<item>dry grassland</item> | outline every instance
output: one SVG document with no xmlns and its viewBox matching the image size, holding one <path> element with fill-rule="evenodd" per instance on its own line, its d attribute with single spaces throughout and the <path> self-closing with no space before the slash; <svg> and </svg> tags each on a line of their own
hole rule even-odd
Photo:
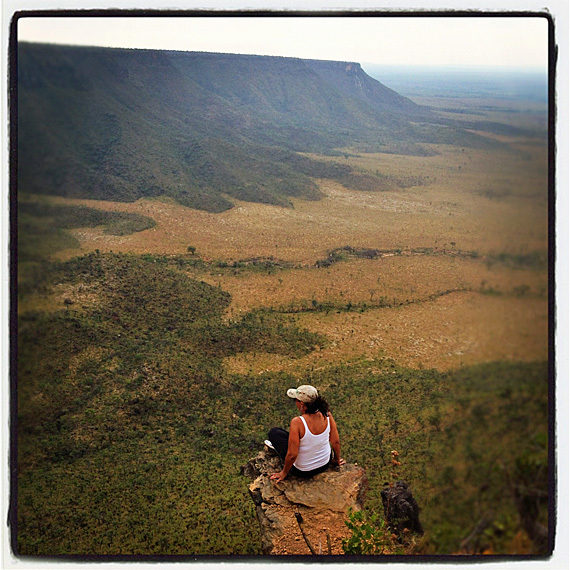
<svg viewBox="0 0 570 570">
<path fill-rule="evenodd" d="M 278 272 L 271 274 L 263 273 L 229 275 L 225 273 L 194 274 L 212 285 L 220 286 L 232 295 L 231 317 L 261 306 L 267 307 L 286 308 L 292 305 L 310 304 L 313 299 L 321 303 L 330 302 L 340 305 L 363 303 L 373 304 L 383 298 L 389 304 L 423 301 L 439 293 L 450 290 L 469 290 L 487 292 L 492 289 L 503 294 L 512 294 L 514 290 L 524 285 L 528 287 L 527 294 L 546 297 L 546 278 L 541 272 L 525 269 L 512 270 L 499 264 L 487 265 L 483 259 L 466 259 L 448 255 L 407 255 L 403 254 L 377 259 L 367 260 L 361 259 L 338 263 L 328 268 L 305 268 Z"/>
<path fill-rule="evenodd" d="M 516 252 L 546 249 L 547 224 L 546 153 L 537 146 L 531 161 L 509 152 L 466 150 L 438 147 L 441 154 L 434 157 L 412 157 L 378 154 L 346 159 L 352 166 L 398 176 L 427 176 L 427 185 L 394 192 L 355 192 L 330 181 L 319 181 L 319 186 L 327 197 L 318 202 L 295 200 L 293 209 L 236 201 L 236 207 L 219 215 L 185 208 L 169 201 L 141 200 L 130 204 L 87 200 L 64 200 L 68 203 L 82 204 L 106 210 L 136 212 L 155 218 L 158 227 L 128 236 L 110 236 L 97 229 L 73 230 L 85 252 L 94 250 L 148 253 L 184 253 L 190 244 L 205 258 L 238 259 L 259 256 L 270 256 L 300 263 L 312 263 L 325 255 L 327 250 L 345 245 L 386 249 L 442 246 L 454 242 L 457 248 L 477 251 L 481 254 L 506 251 Z M 63 257 L 76 256 L 77 250 L 62 252 Z"/>
<path fill-rule="evenodd" d="M 330 301 L 339 304 L 377 301 L 380 297 L 405 304 L 392 308 L 304 313 L 292 316 L 300 326 L 326 334 L 331 340 L 329 347 L 299 360 L 262 354 L 240 356 L 226 360 L 231 371 L 288 369 L 295 372 L 364 356 L 370 358 L 389 357 L 404 365 L 447 369 L 466 364 L 499 359 L 532 360 L 547 358 L 547 270 L 514 268 L 488 262 L 488 256 L 501 253 L 518 254 L 547 251 L 547 150 L 531 140 L 510 140 L 517 145 L 515 150 L 487 151 L 438 146 L 436 157 L 417 157 L 377 154 L 338 159 L 360 169 L 396 176 L 422 176 L 426 184 L 393 192 L 363 192 L 350 190 L 332 181 L 317 181 L 326 198 L 317 202 L 294 200 L 294 209 L 240 202 L 231 210 L 217 215 L 188 209 L 169 201 L 141 200 L 130 204 L 83 200 L 55 200 L 108 210 L 136 212 L 155 218 L 157 227 L 129 236 L 110 236 L 97 229 L 73 230 L 82 248 L 59 253 L 62 259 L 95 250 L 144 253 L 183 254 L 191 244 L 202 258 L 228 261 L 267 256 L 295 263 L 299 268 L 268 273 L 222 271 L 195 273 L 197 277 L 230 291 L 233 300 L 228 318 L 258 307 L 284 307 L 293 304 Z M 329 250 L 347 245 L 354 247 L 404 250 L 404 255 L 369 260 L 353 259 L 319 270 L 314 262 L 327 256 Z M 436 255 L 405 255 L 412 248 L 434 248 Z M 476 260 L 449 254 L 449 250 L 477 252 Z M 523 296 L 515 294 L 521 286 L 526 290 Z M 437 293 L 459 290 L 436 298 Z M 501 295 L 488 295 L 490 288 Z"/>
<path fill-rule="evenodd" d="M 359 313 L 304 314 L 294 318 L 298 325 L 324 334 L 332 340 L 328 347 L 298 360 L 267 354 L 246 354 L 226 359 L 230 370 L 242 373 L 249 372 L 260 373 L 271 370 L 286 370 L 297 373 L 364 357 L 370 359 L 391 358 L 399 364 L 415 368 L 434 368 L 446 370 L 477 363 L 499 360 L 530 361 L 547 358 L 547 304 L 545 299 L 525 299 L 488 297 L 473 293 L 454 293 L 429 302 L 388 309 L 377 309 Z"/>
</svg>

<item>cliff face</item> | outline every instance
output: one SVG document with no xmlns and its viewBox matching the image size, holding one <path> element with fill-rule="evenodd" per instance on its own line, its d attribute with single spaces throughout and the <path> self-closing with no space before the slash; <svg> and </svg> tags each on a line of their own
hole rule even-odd
<svg viewBox="0 0 570 570">
<path fill-rule="evenodd" d="M 317 61 L 274 57 L 59 46 L 21 43 L 18 47 L 18 183 L 20 191 L 97 199 L 133 201 L 139 198 L 166 195 L 187 206 L 217 212 L 233 207 L 232 198 L 290 207 L 292 196 L 316 201 L 322 197 L 312 178 L 329 177 L 338 180 L 338 172 L 325 169 L 322 164 L 305 158 L 300 165 L 297 152 L 329 152 L 360 141 L 381 146 L 399 132 L 408 138 L 411 121 L 430 120 L 432 113 L 370 78 L 357 63 Z"/>
<path fill-rule="evenodd" d="M 427 109 L 418 105 L 408 98 L 401 95 L 372 78 L 364 71 L 359 63 L 351 62 L 321 61 L 307 60 L 307 65 L 324 81 L 335 86 L 337 90 L 346 96 L 358 99 L 365 103 L 378 112 L 404 116 L 410 119 L 416 117 L 425 120 L 433 117 Z"/>
<path fill-rule="evenodd" d="M 290 477 L 279 483 L 275 483 L 270 480 L 270 475 L 281 469 L 281 461 L 278 456 L 264 449 L 243 468 L 244 474 L 253 480 L 249 487 L 249 491 L 256 506 L 256 511 L 262 534 L 262 549 L 264 554 L 283 555 L 342 554 L 342 539 L 351 534 L 344 523 L 349 509 L 359 510 L 363 505 L 367 482 L 364 469 L 354 464 L 347 464 L 335 469 L 331 469 L 308 480 Z M 307 540 L 313 548 L 312 552 Z"/>
</svg>

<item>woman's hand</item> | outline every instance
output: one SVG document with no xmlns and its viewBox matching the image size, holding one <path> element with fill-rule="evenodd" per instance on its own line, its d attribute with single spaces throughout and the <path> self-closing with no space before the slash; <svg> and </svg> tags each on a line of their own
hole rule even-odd
<svg viewBox="0 0 570 570">
<path fill-rule="evenodd" d="M 345 464 L 346 462 L 343 458 L 339 458 L 338 463 L 337 461 L 333 461 L 333 465 L 337 466 L 341 466 Z"/>
<path fill-rule="evenodd" d="M 277 483 L 282 481 L 286 478 L 287 474 L 282 471 L 281 472 L 272 474 L 270 477 L 270 480 L 275 480 Z"/>
</svg>

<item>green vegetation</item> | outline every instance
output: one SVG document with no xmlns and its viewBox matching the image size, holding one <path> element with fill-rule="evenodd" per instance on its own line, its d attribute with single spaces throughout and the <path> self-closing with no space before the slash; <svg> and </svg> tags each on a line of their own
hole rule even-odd
<svg viewBox="0 0 570 570">
<path fill-rule="evenodd" d="M 20 315 L 18 342 L 18 545 L 20 554 L 52 555 L 69 554 L 259 554 L 258 524 L 240 467 L 259 450 L 270 426 L 287 424 L 293 411 L 283 394 L 287 388 L 303 381 L 318 386 L 329 400 L 340 429 L 344 456 L 366 467 L 370 485 L 364 515 L 382 512 L 381 490 L 390 473 L 389 450 L 399 450 L 401 478 L 408 482 L 421 508 L 421 519 L 427 534 L 423 548 L 430 553 L 455 553 L 480 516 L 489 516 L 489 525 L 471 549 L 506 552 L 520 525 L 512 488 L 547 489 L 547 365 L 493 363 L 447 373 L 401 368 L 388 359 L 365 360 L 308 371 L 302 379 L 283 372 L 229 374 L 222 359 L 241 352 L 272 352 L 298 359 L 327 342 L 322 336 L 300 329 L 277 313 L 253 312 L 234 322 L 221 319 L 231 300 L 226 292 L 188 277 L 173 263 L 160 263 L 152 256 L 92 254 L 65 262 L 48 264 L 37 287 L 48 293 L 56 286 L 65 288 L 69 303 L 56 312 L 30 312 Z M 546 523 L 546 496 L 534 497 L 541 522 Z"/>
<path fill-rule="evenodd" d="M 50 219 L 49 221 L 56 227 L 63 229 L 104 226 L 103 232 L 110 235 L 128 235 L 154 227 L 157 223 L 149 217 L 134 213 L 104 211 L 84 206 L 57 205 L 35 202 L 19 202 L 18 214 Z"/>
<path fill-rule="evenodd" d="M 149 217 L 134 213 L 104 211 L 84 206 L 60 205 L 51 204 L 44 201 L 32 201 L 20 199 L 18 206 L 18 215 L 19 231 L 21 236 L 19 254 L 21 260 L 43 259 L 49 254 L 60 249 L 77 247 L 77 241 L 70 235 L 65 233 L 66 229 L 103 226 L 104 233 L 112 235 L 127 235 L 154 227 L 157 223 Z"/>
<path fill-rule="evenodd" d="M 231 299 L 226 292 L 190 279 L 179 271 L 135 256 L 94 254 L 51 266 L 42 284 L 45 289 L 59 282 L 69 288 L 69 297 L 87 291 L 97 299 L 90 308 L 74 309 L 80 303 L 72 302 L 66 309 L 52 313 L 26 313 L 19 322 L 18 407 L 19 465 L 18 543 L 21 554 L 227 553 L 256 553 L 258 542 L 252 529 L 253 512 L 238 469 L 259 443 L 269 406 L 263 379 L 255 378 L 243 384 L 225 376 L 221 358 L 246 350 L 265 350 L 300 358 L 324 339 L 274 318 L 251 314 L 238 321 L 222 324 L 221 317 Z"/>
<path fill-rule="evenodd" d="M 387 528 L 385 521 L 376 514 L 372 514 L 369 518 L 366 518 L 363 511 L 350 511 L 346 523 L 347 526 L 352 533 L 349 538 L 343 540 L 343 549 L 346 554 L 353 555 L 375 555 L 398 554 L 405 554 L 404 550 L 401 546 L 397 544 L 392 536 L 392 532 Z"/>
<path fill-rule="evenodd" d="M 494 148 L 502 144 L 478 135 L 401 96 L 369 77 L 357 64 L 255 56 L 78 47 L 20 43 L 18 49 L 18 187 L 30 193 L 131 202 L 143 197 L 167 196 L 188 207 L 219 213 L 233 206 L 231 198 L 289 207 L 293 196 L 315 201 L 323 197 L 312 178 L 330 178 L 356 190 L 384 190 L 424 184 L 422 177 L 400 177 L 362 172 L 345 164 L 310 159 L 297 153 L 310 152 L 339 156 L 339 149 L 349 146 L 362 150 L 428 156 L 434 154 L 424 143 L 458 144 L 472 148 Z M 355 89 L 355 75 L 361 88 Z"/>
<path fill-rule="evenodd" d="M 229 262 L 217 260 L 212 263 L 212 266 L 217 269 L 230 269 L 235 275 L 244 270 L 250 272 L 259 272 L 271 274 L 279 270 L 290 269 L 296 266 L 293 263 L 271 257 L 266 258 L 256 257 Z"/>
<path fill-rule="evenodd" d="M 491 266 L 495 263 L 499 263 L 513 269 L 528 268 L 538 270 L 543 270 L 547 268 L 548 262 L 548 256 L 545 252 L 533 251 L 534 252 L 522 253 L 512 253 L 504 252 L 497 254 L 492 254 L 487 257 L 486 263 Z"/>
<path fill-rule="evenodd" d="M 84 206 L 55 205 L 43 199 L 32 199 L 24 194 L 20 194 L 18 205 L 18 293 L 21 299 L 32 292 L 42 291 L 42 286 L 52 269 L 46 259 L 55 252 L 66 249 L 79 249 L 79 242 L 68 230 L 75 228 L 92 227 L 102 227 L 104 233 L 112 235 L 127 235 L 154 227 L 156 222 L 148 217 L 133 213 L 103 211 Z"/>
<path fill-rule="evenodd" d="M 260 308 L 257 312 L 269 314 L 279 313 L 284 314 L 313 313 L 318 313 L 323 312 L 327 314 L 331 312 L 361 312 L 382 308 L 393 308 L 431 301 L 449 294 L 471 290 L 466 288 L 454 288 L 436 292 L 420 297 L 409 299 L 388 298 L 384 296 L 365 302 L 350 301 L 346 302 L 324 301 L 320 301 L 316 298 L 294 302 L 290 302 L 289 304 L 276 307 Z M 530 287 L 521 286 L 512 291 L 515 296 L 523 296 L 528 294 Z M 501 295 L 501 292 L 491 289 L 481 289 L 480 292 L 484 294 L 494 294 Z"/>
<path fill-rule="evenodd" d="M 387 256 L 400 255 L 445 255 L 471 258 L 475 259 L 479 257 L 478 251 L 464 251 L 454 248 L 444 249 L 438 249 L 423 247 L 412 248 L 406 251 L 399 249 L 382 250 L 373 248 L 355 248 L 348 245 L 329 251 L 327 257 L 321 260 L 317 260 L 315 265 L 320 268 L 325 268 L 342 261 L 346 261 L 351 258 L 375 259 Z M 496 261 L 504 261 L 503 256 L 499 256 Z M 487 262 L 492 264 L 492 260 Z"/>
<path fill-rule="evenodd" d="M 339 367 L 313 374 L 311 380 L 316 386 L 327 386 L 327 394 L 342 432 L 344 455 L 366 467 L 370 485 L 365 506 L 365 513 L 383 513 L 381 493 L 384 482 L 390 480 L 390 450 L 399 450 L 399 476 L 409 484 L 421 509 L 421 521 L 428 536 L 427 553 L 457 553 L 461 543 L 482 516 L 490 515 L 489 529 L 495 524 L 503 527 L 503 532 L 478 537 L 480 543 L 472 547 L 475 553 L 490 548 L 496 552 L 508 552 L 509 543 L 520 528 L 512 487 L 520 457 L 535 465 L 536 489 L 546 489 L 547 441 L 547 365 L 519 365 L 495 363 L 467 368 L 445 374 L 430 370 L 402 370 L 387 359 Z M 547 514 L 545 496 L 541 496 L 540 521 L 545 525 Z"/>
</svg>

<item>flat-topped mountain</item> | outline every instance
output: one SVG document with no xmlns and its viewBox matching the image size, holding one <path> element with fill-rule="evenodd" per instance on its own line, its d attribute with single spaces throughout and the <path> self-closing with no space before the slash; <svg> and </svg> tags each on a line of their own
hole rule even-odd
<svg viewBox="0 0 570 570">
<path fill-rule="evenodd" d="M 313 178 L 331 178 L 358 189 L 384 189 L 382 178 L 355 172 L 346 164 L 318 162 L 301 155 L 297 152 L 337 153 L 344 147 L 390 152 L 405 147 L 406 152 L 422 153 L 421 142 L 457 142 L 458 136 L 464 146 L 481 144 L 482 139 L 465 131 L 441 127 L 432 112 L 400 95 L 368 76 L 358 63 L 242 55 L 62 46 L 22 43 L 18 47 L 18 191 L 130 202 L 141 197 L 168 195 L 186 206 L 218 212 L 232 207 L 232 198 L 288 206 L 292 196 L 314 200 L 322 197 Z"/>
</svg>

